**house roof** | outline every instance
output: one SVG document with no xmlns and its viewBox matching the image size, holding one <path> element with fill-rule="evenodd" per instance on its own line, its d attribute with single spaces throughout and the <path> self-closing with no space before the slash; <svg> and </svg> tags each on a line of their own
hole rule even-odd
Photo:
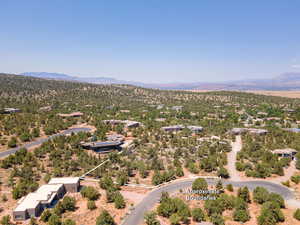
<svg viewBox="0 0 300 225">
<path fill-rule="evenodd" d="M 14 211 L 26 211 L 24 210 L 29 209 L 36 208 L 39 204 L 41 201 L 49 203 L 52 202 L 52 201 L 56 195 L 57 191 L 64 185 L 62 184 L 46 184 L 44 185 L 43 185 L 35 192 L 28 194 L 27 196 L 20 200 L 20 204 L 16 207 Z"/>
<path fill-rule="evenodd" d="M 284 149 L 279 149 L 273 150 L 273 153 L 276 154 L 288 154 L 297 153 L 298 151 L 294 149 L 288 148 Z"/>
<path fill-rule="evenodd" d="M 30 193 L 25 197 L 24 197 L 20 204 L 16 207 L 14 211 L 25 211 L 26 209 L 30 209 L 35 208 L 40 204 L 39 195 L 35 193 Z"/>
<path fill-rule="evenodd" d="M 62 184 L 44 184 L 46 185 L 42 185 L 36 192 L 37 193 L 43 193 L 41 194 L 55 192 L 59 191 L 59 189 L 64 185 Z"/>
<path fill-rule="evenodd" d="M 74 184 L 79 182 L 80 178 L 78 177 L 61 177 L 57 178 L 53 178 L 47 183 L 50 184 Z"/>
<path fill-rule="evenodd" d="M 122 142 L 120 141 L 106 141 L 102 142 L 93 142 L 83 143 L 82 146 L 87 147 L 97 147 L 95 148 L 105 147 L 118 146 L 122 144 Z"/>
<path fill-rule="evenodd" d="M 199 126 L 187 126 L 187 128 L 193 131 L 202 131 L 203 129 L 203 127 Z"/>
<path fill-rule="evenodd" d="M 65 114 L 61 113 L 57 114 L 62 117 L 68 117 L 81 116 L 84 114 L 80 112 L 72 112 L 74 113 Z"/>
</svg>

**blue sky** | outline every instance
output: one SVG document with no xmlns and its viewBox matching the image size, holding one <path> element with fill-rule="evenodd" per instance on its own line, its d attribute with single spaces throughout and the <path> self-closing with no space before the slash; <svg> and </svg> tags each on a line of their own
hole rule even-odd
<svg viewBox="0 0 300 225">
<path fill-rule="evenodd" d="M 178 0 L 139 0 L 81 1 L 77 0 L 21 1 L 2 1 L 0 3 L 0 72 L 18 73 L 32 71 L 58 72 L 82 76 L 105 76 L 119 79 L 149 82 L 171 82 L 218 81 L 251 78 L 263 78 L 272 77 L 285 72 L 300 71 L 300 1 L 296 0 L 275 1 L 271 0 L 253 0 L 249 1 L 233 0 L 190 0 L 186 1 Z"/>
</svg>

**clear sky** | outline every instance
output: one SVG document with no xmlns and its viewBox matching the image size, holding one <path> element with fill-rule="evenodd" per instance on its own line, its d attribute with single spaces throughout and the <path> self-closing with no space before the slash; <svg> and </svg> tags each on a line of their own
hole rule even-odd
<svg viewBox="0 0 300 225">
<path fill-rule="evenodd" d="M 149 82 L 169 82 L 218 81 L 251 78 L 264 78 L 276 76 L 284 72 L 300 71 L 300 0 L 156 0 L 86 0 L 10 1 L 0 0 L 0 71 L 14 73 L 29 72 L 58 72 L 82 76 L 107 76 L 119 79 Z"/>
</svg>

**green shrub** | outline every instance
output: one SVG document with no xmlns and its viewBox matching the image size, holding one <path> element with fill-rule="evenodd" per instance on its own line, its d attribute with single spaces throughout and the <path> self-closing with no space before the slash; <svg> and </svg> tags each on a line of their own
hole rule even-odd
<svg viewBox="0 0 300 225">
<path fill-rule="evenodd" d="M 295 183 L 295 184 L 299 184 L 300 180 L 300 176 L 298 174 L 297 176 L 293 176 L 291 177 L 291 181 Z"/>
<path fill-rule="evenodd" d="M 48 222 L 48 221 L 52 214 L 50 210 L 49 209 L 45 209 L 47 210 L 44 210 L 40 218 L 40 220 L 44 222 Z"/>
<path fill-rule="evenodd" d="M 212 214 L 210 218 L 211 218 L 211 222 L 215 225 L 224 225 L 225 223 L 223 218 L 222 215 L 218 214 Z"/>
<path fill-rule="evenodd" d="M 160 223 L 156 218 L 156 213 L 152 211 L 147 213 L 146 213 L 144 217 L 144 218 L 146 225 L 160 225 Z"/>
<path fill-rule="evenodd" d="M 16 137 L 12 137 L 8 143 L 8 147 L 13 148 L 17 146 L 17 141 Z"/>
<path fill-rule="evenodd" d="M 242 209 L 238 210 L 235 210 L 233 216 L 234 220 L 236 221 L 243 222 L 243 223 L 249 220 L 250 218 L 250 216 L 247 210 L 243 210 Z"/>
<path fill-rule="evenodd" d="M 197 190 L 195 191 L 202 190 L 206 190 L 208 189 L 208 185 L 205 179 L 201 178 L 197 178 L 192 184 L 192 190 Z"/>
<path fill-rule="evenodd" d="M 294 212 L 293 216 L 296 220 L 300 221 L 300 209 L 298 209 Z"/>
<path fill-rule="evenodd" d="M 232 184 L 228 184 L 226 187 L 227 190 L 231 192 L 233 192 L 234 189 L 233 188 Z"/>
<path fill-rule="evenodd" d="M 7 216 L 3 216 L 0 221 L 0 224 L 3 225 L 15 225 L 11 222 L 11 218 L 10 215 L 5 215 Z"/>
<path fill-rule="evenodd" d="M 48 222 L 49 225 L 61 225 L 62 224 L 61 220 L 58 215 L 54 214 L 52 214 L 49 219 Z"/>
<path fill-rule="evenodd" d="M 63 225 L 76 225 L 76 222 L 70 219 L 66 219 L 62 224 Z"/>
<path fill-rule="evenodd" d="M 95 202 L 96 201 L 89 200 L 87 203 L 87 207 L 89 210 L 93 210 L 97 208 Z"/>
<path fill-rule="evenodd" d="M 118 210 L 119 209 L 125 208 L 126 204 L 124 199 L 120 192 L 117 192 L 115 195 L 114 200 L 115 206 Z"/>
<path fill-rule="evenodd" d="M 111 216 L 108 212 L 109 211 L 103 210 L 99 216 L 98 216 L 96 221 L 96 225 L 116 225 L 116 224 Z"/>
<path fill-rule="evenodd" d="M 269 198 L 269 193 L 265 188 L 261 187 L 256 187 L 253 192 L 253 196 L 254 202 L 261 204 L 262 204 L 268 200 Z"/>
<path fill-rule="evenodd" d="M 202 209 L 200 208 L 195 208 L 192 210 L 192 214 L 191 212 L 194 221 L 198 222 L 205 221 L 205 215 Z"/>
<path fill-rule="evenodd" d="M 237 194 L 239 198 L 243 199 L 245 202 L 249 203 L 251 202 L 250 195 L 249 191 L 247 187 L 242 187 L 244 188 L 239 188 L 238 190 L 238 194 Z"/>
<path fill-rule="evenodd" d="M 96 200 L 98 199 L 100 195 L 98 191 L 93 187 L 89 186 L 85 186 L 85 188 L 84 186 L 80 192 L 82 196 L 89 199 L 90 200 Z"/>
<path fill-rule="evenodd" d="M 171 224 L 172 225 L 180 225 L 181 218 L 178 214 L 174 213 L 176 214 L 172 214 L 169 219 Z"/>
</svg>

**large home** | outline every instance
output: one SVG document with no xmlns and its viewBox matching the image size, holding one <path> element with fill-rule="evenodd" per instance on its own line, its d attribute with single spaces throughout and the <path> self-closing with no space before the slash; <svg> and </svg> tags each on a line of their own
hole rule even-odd
<svg viewBox="0 0 300 225">
<path fill-rule="evenodd" d="M 295 133 L 299 133 L 300 132 L 300 128 L 287 128 L 283 130 L 290 131 Z"/>
<path fill-rule="evenodd" d="M 40 200 L 38 195 L 35 193 L 29 193 L 28 195 L 23 198 L 18 202 L 18 206 L 14 209 L 13 214 L 14 221 L 15 220 L 25 220 L 31 217 L 37 217 L 42 213 L 43 209 L 43 207 Z"/>
<path fill-rule="evenodd" d="M 168 126 L 162 127 L 160 128 L 164 131 L 169 131 L 171 132 L 183 130 L 185 128 L 189 129 L 190 130 L 194 133 L 198 133 L 203 131 L 203 127 L 199 126 L 188 126 L 178 125 L 174 125 L 172 126 Z"/>
<path fill-rule="evenodd" d="M 178 111 L 182 110 L 183 106 L 172 106 L 171 109 L 177 111 Z"/>
<path fill-rule="evenodd" d="M 66 191 L 69 192 L 78 192 L 80 187 L 80 178 L 78 177 L 60 177 L 58 178 L 53 178 L 47 183 L 50 184 L 63 184 Z"/>
<path fill-rule="evenodd" d="M 21 112 L 21 110 L 17 108 L 4 108 L 2 111 L 3 114 L 10 114 L 14 113 Z"/>
<path fill-rule="evenodd" d="M 282 157 L 294 159 L 296 154 L 297 154 L 298 151 L 294 149 L 288 148 L 284 149 L 277 149 L 272 151 L 272 152 L 280 157 Z"/>
<path fill-rule="evenodd" d="M 243 134 L 249 132 L 247 133 L 258 135 L 263 135 L 268 133 L 268 131 L 264 129 L 250 128 L 234 128 L 229 132 L 234 135 L 238 135 Z"/>
<path fill-rule="evenodd" d="M 137 121 L 125 120 L 117 120 L 111 119 L 113 120 L 103 120 L 104 123 L 107 124 L 113 125 L 124 124 L 126 128 L 129 128 L 138 127 L 142 125 L 143 124 Z"/>
<path fill-rule="evenodd" d="M 57 115 L 64 118 L 73 117 L 80 117 L 84 114 L 80 112 L 72 112 L 74 113 L 64 114 L 60 113 Z"/>
<path fill-rule="evenodd" d="M 123 141 L 119 140 L 115 140 L 117 141 L 99 141 L 93 142 L 81 143 L 81 146 L 85 149 L 94 150 L 92 151 L 101 152 L 105 152 L 116 149 L 119 150 L 122 148 L 120 147 L 123 143 Z"/>
<path fill-rule="evenodd" d="M 141 123 L 136 121 L 124 120 L 126 121 L 122 121 L 125 123 L 125 127 L 127 128 L 131 128 L 138 127 L 142 124 Z"/>
<path fill-rule="evenodd" d="M 120 134 L 110 134 L 108 135 L 107 136 L 107 140 L 110 141 L 124 141 L 125 139 L 126 138 L 122 135 Z"/>
<path fill-rule="evenodd" d="M 160 128 L 164 131 L 171 131 L 171 132 L 183 130 L 185 127 L 182 125 L 175 125 L 173 126 L 167 126 Z"/>
<path fill-rule="evenodd" d="M 202 132 L 203 131 L 203 127 L 199 126 L 188 126 L 186 127 L 192 131 L 192 132 L 197 133 Z"/>
<path fill-rule="evenodd" d="M 38 217 L 42 213 L 45 208 L 51 208 L 56 204 L 58 200 L 62 198 L 66 192 L 78 192 L 80 184 L 79 177 L 69 177 L 67 178 L 52 178 L 49 183 L 41 186 L 36 192 L 30 193 L 26 196 L 19 200 L 18 205 L 13 212 L 13 216 L 14 220 L 25 220 L 32 217 Z"/>
</svg>

